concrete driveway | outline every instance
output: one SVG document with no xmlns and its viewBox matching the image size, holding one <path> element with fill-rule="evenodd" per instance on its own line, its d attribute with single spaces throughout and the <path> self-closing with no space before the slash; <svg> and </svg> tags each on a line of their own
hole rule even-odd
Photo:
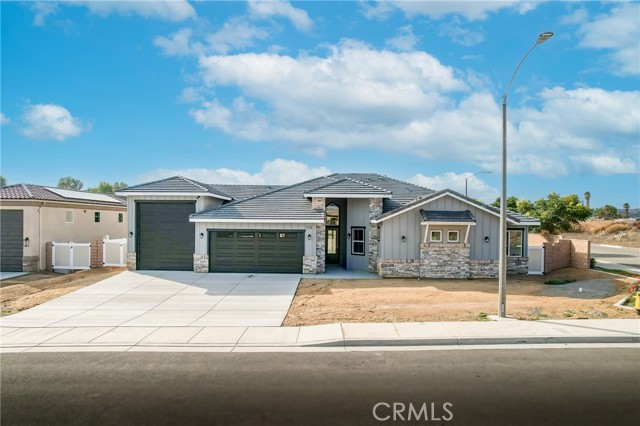
<svg viewBox="0 0 640 426">
<path fill-rule="evenodd" d="M 252 326 L 281 326 L 294 296 L 301 276 L 294 274 L 206 274 L 183 271 L 127 271 L 25 311 L 2 318 L 2 327 L 94 327 L 115 326 L 119 327 Z"/>
</svg>

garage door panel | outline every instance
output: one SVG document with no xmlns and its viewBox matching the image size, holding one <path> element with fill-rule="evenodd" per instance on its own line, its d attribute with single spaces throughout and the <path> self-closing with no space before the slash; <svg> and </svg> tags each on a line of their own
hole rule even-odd
<svg viewBox="0 0 640 426">
<path fill-rule="evenodd" d="M 23 210 L 0 210 L 0 269 L 4 271 L 22 272 L 23 268 L 23 231 L 24 215 Z"/>
<path fill-rule="evenodd" d="M 195 202 L 137 202 L 137 251 L 138 269 L 145 270 L 153 269 L 162 270 L 193 270 L 193 263 L 195 224 L 189 221 L 189 215 L 195 212 Z"/>
<path fill-rule="evenodd" d="M 211 231 L 209 241 L 210 271 L 221 272 L 279 272 L 300 273 L 302 269 L 302 259 L 304 252 L 304 239 L 302 231 L 244 231 Z"/>
</svg>

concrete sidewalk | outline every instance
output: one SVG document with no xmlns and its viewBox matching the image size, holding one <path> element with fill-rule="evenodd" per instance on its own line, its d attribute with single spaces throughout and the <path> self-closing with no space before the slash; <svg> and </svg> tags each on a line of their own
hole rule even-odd
<svg viewBox="0 0 640 426">
<path fill-rule="evenodd" d="M 1 327 L 0 352 L 135 351 L 202 351 L 221 352 L 244 351 L 305 351 L 344 350 L 350 348 L 485 345 L 553 344 L 640 344 L 640 319 L 608 319 L 603 320 L 563 320 L 529 321 L 507 320 L 487 322 L 397 323 L 348 323 L 298 327 L 114 327 L 57 327 L 21 328 Z"/>
</svg>

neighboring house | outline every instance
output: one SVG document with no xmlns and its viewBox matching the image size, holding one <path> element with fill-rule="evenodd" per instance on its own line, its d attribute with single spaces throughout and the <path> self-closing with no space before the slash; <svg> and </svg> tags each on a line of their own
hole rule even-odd
<svg viewBox="0 0 640 426">
<path fill-rule="evenodd" d="M 4 271 L 35 271 L 45 269 L 45 248 L 47 242 L 70 242 L 87 243 L 107 235 L 113 239 L 126 237 L 127 231 L 126 202 L 114 196 L 53 188 L 28 184 L 17 184 L 0 188 L 0 269 Z"/>
<path fill-rule="evenodd" d="M 252 186 L 246 191 L 240 186 L 205 184 L 179 176 L 126 188 L 116 194 L 127 197 L 129 219 L 128 264 L 130 269 L 160 269 L 193 270 L 197 272 L 258 272 L 323 273 L 327 264 L 339 265 L 347 270 L 370 271 L 385 277 L 495 277 L 498 273 L 499 211 L 451 190 L 434 191 L 377 174 L 347 173 L 321 177 L 285 187 Z M 527 231 L 529 226 L 541 224 L 537 219 L 515 214 L 508 214 L 508 269 L 510 273 L 527 273 L 528 265 Z"/>
</svg>

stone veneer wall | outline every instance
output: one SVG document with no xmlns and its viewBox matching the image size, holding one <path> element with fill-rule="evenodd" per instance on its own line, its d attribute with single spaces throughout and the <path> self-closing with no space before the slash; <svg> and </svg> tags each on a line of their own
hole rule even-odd
<svg viewBox="0 0 640 426">
<path fill-rule="evenodd" d="M 382 198 L 369 198 L 369 221 L 370 219 L 368 246 L 368 271 L 374 273 L 379 271 L 378 262 L 380 231 L 378 225 L 370 222 L 372 219 L 382 214 L 383 210 L 383 202 Z"/>
<path fill-rule="evenodd" d="M 127 269 L 133 271 L 137 269 L 137 255 L 134 251 L 133 253 L 129 252 L 128 251 L 126 261 L 127 265 Z"/>
<path fill-rule="evenodd" d="M 420 276 L 424 278 L 469 278 L 470 251 L 470 244 L 466 243 L 460 243 L 456 244 L 448 243 L 421 243 L 420 248 L 420 257 L 421 263 L 420 272 Z"/>
<path fill-rule="evenodd" d="M 407 260 L 403 259 L 378 259 L 378 266 L 377 273 L 384 278 L 420 278 L 420 268 L 421 262 L 417 259 L 411 259 Z"/>
<path fill-rule="evenodd" d="M 303 256 L 303 269 L 302 273 L 305 274 L 316 274 L 317 272 L 317 256 Z"/>
<path fill-rule="evenodd" d="M 208 254 L 193 254 L 193 263 L 194 261 L 193 268 L 194 272 L 205 273 L 209 272 L 209 258 Z"/>
<path fill-rule="evenodd" d="M 23 256 L 22 263 L 22 271 L 25 272 L 37 272 L 39 269 L 39 256 Z"/>
<path fill-rule="evenodd" d="M 323 224 L 316 224 L 316 269 L 315 273 L 325 273 L 326 256 L 326 226 L 324 222 L 325 216 L 323 213 Z M 326 211 L 326 199 L 323 197 L 312 197 L 312 209 L 322 211 L 324 214 Z M 304 258 L 303 260 L 303 270 L 304 268 Z"/>
<path fill-rule="evenodd" d="M 528 257 L 507 257 L 507 275 L 528 275 Z"/>
<path fill-rule="evenodd" d="M 497 278 L 499 274 L 499 260 L 487 259 L 483 259 L 479 260 L 471 259 L 469 267 L 469 278 Z"/>
</svg>

